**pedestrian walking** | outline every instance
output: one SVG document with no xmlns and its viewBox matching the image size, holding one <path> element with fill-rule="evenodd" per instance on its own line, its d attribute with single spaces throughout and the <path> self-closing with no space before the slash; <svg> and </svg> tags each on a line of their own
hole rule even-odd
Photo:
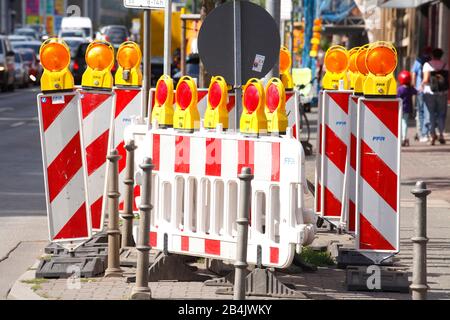
<svg viewBox="0 0 450 320">
<path fill-rule="evenodd" d="M 449 85 L 449 69 L 447 63 L 441 60 L 444 54 L 443 49 L 435 48 L 432 53 L 432 60 L 424 64 L 423 70 L 424 78 L 422 83 L 424 95 L 424 103 L 430 114 L 430 124 L 431 140 L 430 144 L 433 146 L 438 139 L 441 144 L 445 144 L 444 134 L 447 110 L 447 101 Z M 436 133 L 436 125 L 439 132 L 439 138 Z"/>
<path fill-rule="evenodd" d="M 406 147 L 410 145 L 407 133 L 408 127 L 408 121 L 413 111 L 413 96 L 418 94 L 418 92 L 414 86 L 412 86 L 412 77 L 410 71 L 405 70 L 400 73 L 398 78 L 400 85 L 397 92 L 397 97 L 402 99 L 403 112 L 402 115 L 402 146 Z"/>
<path fill-rule="evenodd" d="M 423 50 L 421 55 L 416 59 L 413 65 L 412 72 L 412 82 L 415 86 L 418 91 L 416 99 L 416 119 L 417 133 L 416 138 L 421 142 L 428 142 L 430 134 L 430 116 L 427 108 L 425 107 L 422 87 L 423 77 L 423 67 L 425 63 L 431 60 L 432 47 L 428 47 Z"/>
</svg>

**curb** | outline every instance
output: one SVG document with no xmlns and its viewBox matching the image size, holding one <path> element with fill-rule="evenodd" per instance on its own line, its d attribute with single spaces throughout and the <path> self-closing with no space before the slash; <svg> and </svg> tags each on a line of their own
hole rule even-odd
<svg viewBox="0 0 450 320">
<path fill-rule="evenodd" d="M 26 272 L 16 280 L 7 296 L 6 300 L 47 300 L 37 294 L 31 289 L 32 285 L 24 283 L 21 281 L 31 280 L 35 280 L 36 269 L 40 261 L 38 261 L 30 268 L 32 269 Z"/>
</svg>

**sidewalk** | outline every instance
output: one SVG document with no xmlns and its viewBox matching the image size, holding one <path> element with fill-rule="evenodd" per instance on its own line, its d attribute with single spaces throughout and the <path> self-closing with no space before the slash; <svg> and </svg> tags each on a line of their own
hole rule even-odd
<svg viewBox="0 0 450 320">
<path fill-rule="evenodd" d="M 418 143 L 410 139 L 412 146 L 402 149 L 401 222 L 400 230 L 401 242 L 401 253 L 396 257 L 397 265 L 403 267 L 411 274 L 412 262 L 412 244 L 411 240 L 413 229 L 414 197 L 410 191 L 418 180 L 424 180 L 433 192 L 428 199 L 428 236 L 430 240 L 427 247 L 428 253 L 428 269 L 429 299 L 450 299 L 450 140 L 446 146 L 437 145 L 433 147 Z M 37 281 L 33 279 L 33 270 L 23 276 L 32 280 L 23 282 L 24 277 L 15 283 L 9 299 L 32 299 L 29 297 L 62 300 L 83 299 L 116 300 L 128 299 L 133 284 L 127 284 L 123 278 L 117 279 L 81 279 L 81 289 L 69 290 L 66 279 Z M 291 275 L 280 275 L 281 281 L 295 284 L 295 289 L 305 293 L 308 299 L 386 299 L 407 300 L 411 298 L 410 294 L 362 292 L 347 292 L 344 286 L 345 271 L 332 267 L 320 267 L 317 272 Z M 215 291 L 218 287 L 206 287 L 200 282 L 160 282 L 150 284 L 153 299 L 231 299 L 232 296 L 217 295 Z M 354 241 L 348 236 L 322 231 L 317 234 L 315 242 L 324 245 L 332 238 L 348 244 Z M 315 157 L 308 157 L 306 166 L 308 179 L 314 180 Z M 315 131 L 316 114 L 314 109 L 312 114 L 308 114 Z M 310 195 L 307 199 L 307 207 L 311 207 L 313 199 Z M 413 136 L 414 129 L 410 129 L 410 135 Z M 134 272 L 132 268 L 126 272 Z"/>
</svg>

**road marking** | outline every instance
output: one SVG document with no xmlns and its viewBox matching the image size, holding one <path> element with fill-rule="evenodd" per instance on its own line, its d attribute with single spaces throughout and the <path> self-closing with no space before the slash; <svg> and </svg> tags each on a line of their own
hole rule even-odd
<svg viewBox="0 0 450 320">
<path fill-rule="evenodd" d="M 9 107 L 2 107 L 4 108 L 0 108 L 0 113 L 11 111 L 14 111 L 14 109 Z"/>
<path fill-rule="evenodd" d="M 23 122 L 38 121 L 38 118 L 36 117 L 32 117 L 34 118 L 0 118 L 0 121 L 9 122 Z"/>
<path fill-rule="evenodd" d="M 44 210 L 0 210 L 0 216 L 23 215 L 44 215 L 48 213 Z"/>
<path fill-rule="evenodd" d="M 45 194 L 43 193 L 38 193 L 16 192 L 0 192 L 0 196 L 34 196 L 38 197 L 45 196 Z"/>
<path fill-rule="evenodd" d="M 17 122 L 9 126 L 12 128 L 16 128 L 25 125 L 23 124 L 27 124 L 25 122 L 21 121 L 22 122 Z"/>
</svg>

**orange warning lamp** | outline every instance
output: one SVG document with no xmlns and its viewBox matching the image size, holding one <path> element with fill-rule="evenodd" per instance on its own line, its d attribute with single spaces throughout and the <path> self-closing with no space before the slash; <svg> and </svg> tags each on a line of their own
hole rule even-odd
<svg viewBox="0 0 450 320">
<path fill-rule="evenodd" d="M 269 133 L 280 134 L 285 134 L 288 124 L 288 120 L 286 112 L 286 95 L 284 86 L 280 79 L 276 78 L 272 78 L 268 83 L 265 90 L 266 102 L 265 115 L 266 113 L 268 131 Z"/>
<path fill-rule="evenodd" d="M 320 46 L 321 38 L 322 24 L 322 20 L 320 19 L 315 19 L 314 22 L 313 31 L 313 35 L 311 41 L 311 45 L 310 56 L 314 58 L 316 58 L 318 55 L 319 50 Z"/>
<path fill-rule="evenodd" d="M 366 44 L 358 49 L 355 59 L 355 63 L 358 73 L 355 80 L 354 89 L 356 95 L 362 95 L 364 90 L 364 84 L 369 73 L 369 72 L 366 65 L 366 58 L 369 46 L 369 44 Z"/>
<path fill-rule="evenodd" d="M 152 121 L 156 121 L 160 127 L 165 128 L 172 127 L 173 125 L 174 109 L 173 111 L 174 97 L 174 86 L 172 78 L 166 75 L 162 75 L 158 81 L 156 86 L 155 99 L 155 104 L 152 111 Z"/>
<path fill-rule="evenodd" d="M 85 60 L 86 60 L 87 68 L 82 78 L 82 87 L 86 88 L 103 89 L 111 90 L 113 85 L 113 78 L 111 71 L 114 65 L 114 49 L 110 43 L 103 41 L 96 40 L 89 45 L 86 51 Z"/>
<path fill-rule="evenodd" d="M 205 114 L 204 123 L 205 128 L 212 129 L 216 128 L 218 124 L 222 124 L 224 129 L 228 129 L 228 119 L 229 119 L 227 106 L 228 100 L 228 86 L 224 78 L 220 76 L 217 76 L 212 78 L 209 88 L 208 94 L 207 107 Z"/>
<path fill-rule="evenodd" d="M 397 85 L 394 77 L 394 73 L 398 63 L 397 52 L 394 46 L 390 42 L 379 41 L 370 45 L 367 51 L 366 60 L 366 66 L 369 73 L 364 84 L 364 95 L 369 96 L 396 96 L 397 90 Z"/>
<path fill-rule="evenodd" d="M 243 96 L 243 110 L 240 122 L 240 129 L 241 133 L 252 135 L 258 135 L 263 132 L 267 130 L 267 120 L 266 115 L 264 110 L 265 104 L 265 91 L 263 87 L 262 83 L 259 79 L 251 78 L 244 87 Z"/>
<path fill-rule="evenodd" d="M 197 106 L 198 102 L 198 98 L 197 87 L 195 82 L 190 76 L 185 76 L 180 79 L 176 89 L 176 108 L 174 114 L 173 125 L 175 129 L 189 131 L 193 131 L 200 128 L 200 115 Z"/>
<path fill-rule="evenodd" d="M 43 92 L 60 91 L 70 91 L 74 89 L 74 81 L 73 76 L 69 70 L 69 67 L 71 59 L 70 50 L 67 44 L 63 40 L 56 38 L 52 38 L 45 41 L 40 48 L 40 58 L 44 71 L 41 80 L 41 89 Z"/>
<path fill-rule="evenodd" d="M 325 56 L 324 61 L 327 71 L 323 79 L 322 87 L 326 90 L 338 90 L 339 88 L 340 81 L 344 81 L 344 89 L 348 88 L 347 70 L 349 63 L 349 56 L 348 52 L 345 48 L 341 46 L 336 45 L 329 48 Z"/>
<path fill-rule="evenodd" d="M 143 75 L 140 67 L 142 59 L 142 53 L 139 46 L 135 42 L 127 41 L 119 47 L 117 55 L 117 59 L 119 67 L 116 73 L 115 78 L 115 84 L 119 86 L 128 86 L 139 87 L 142 85 L 142 81 Z"/>
<path fill-rule="evenodd" d="M 291 53 L 290 53 L 288 48 L 282 46 L 280 52 L 280 77 L 282 81 L 285 88 L 288 89 L 293 89 L 294 85 L 291 73 L 292 61 Z"/>
<path fill-rule="evenodd" d="M 359 74 L 356 61 L 358 51 L 360 47 L 353 47 L 349 52 L 349 64 L 348 71 L 349 79 L 350 83 L 349 86 L 351 90 L 354 90 L 355 86 L 356 80 Z"/>
</svg>

